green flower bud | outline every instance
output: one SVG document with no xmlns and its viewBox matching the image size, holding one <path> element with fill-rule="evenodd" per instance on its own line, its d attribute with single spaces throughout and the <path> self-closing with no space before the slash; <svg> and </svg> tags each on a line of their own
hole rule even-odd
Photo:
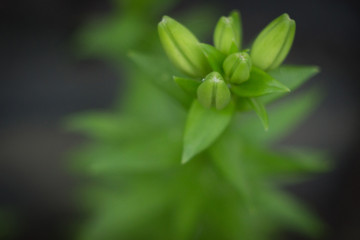
<svg viewBox="0 0 360 240">
<path fill-rule="evenodd" d="M 203 53 L 198 40 L 187 28 L 173 19 L 165 15 L 162 20 L 158 25 L 158 30 L 161 42 L 168 56 L 173 63 L 181 70 L 188 75 L 194 77 L 203 77 L 211 71 L 211 69 L 207 60 Z"/>
<path fill-rule="evenodd" d="M 235 53 L 228 56 L 223 63 L 223 68 L 227 78 L 229 82 L 235 84 L 239 84 L 249 79 L 251 67 L 252 65 L 250 57 L 246 52 L 238 52 L 240 53 Z"/>
<path fill-rule="evenodd" d="M 214 107 L 218 110 L 225 108 L 229 103 L 231 99 L 231 94 L 229 89 L 222 76 L 217 72 L 213 72 L 208 74 L 197 90 L 198 101 L 205 107 L 208 108 Z"/>
<path fill-rule="evenodd" d="M 277 67 L 283 62 L 287 55 L 292 45 L 295 34 L 295 21 L 291 19 L 288 14 L 283 14 L 274 20 L 263 29 L 256 39 L 252 47 L 251 52 L 251 57 L 254 65 L 264 70 L 269 70 L 273 69 Z"/>
<path fill-rule="evenodd" d="M 221 17 L 218 22 L 215 29 L 214 34 L 214 44 L 217 49 L 227 55 L 239 51 L 241 44 L 241 26 L 240 17 L 238 12 L 234 11 L 229 17 Z"/>
</svg>

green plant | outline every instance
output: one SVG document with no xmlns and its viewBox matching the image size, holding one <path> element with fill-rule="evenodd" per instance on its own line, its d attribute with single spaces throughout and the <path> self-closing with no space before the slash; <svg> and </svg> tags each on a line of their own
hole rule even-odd
<svg viewBox="0 0 360 240">
<path fill-rule="evenodd" d="M 240 239 L 255 240 L 278 239 L 282 229 L 300 231 L 314 237 L 318 236 L 323 226 L 315 217 L 293 198 L 279 189 L 279 185 L 300 180 L 307 175 L 328 169 L 323 152 L 303 148 L 285 147 L 274 149 L 274 144 L 280 140 L 314 109 L 319 99 L 319 92 L 312 89 L 272 106 L 268 117 L 264 105 L 284 96 L 289 90 L 293 91 L 319 71 L 315 66 L 280 66 L 290 48 L 293 37 L 294 23 L 283 14 L 269 27 L 285 35 L 281 47 L 274 39 L 271 52 L 264 42 L 275 38 L 270 31 L 267 37 L 260 33 L 251 51 L 241 49 L 241 29 L 240 14 L 234 11 L 228 18 L 222 17 L 217 24 L 214 35 L 214 46 L 199 43 L 196 37 L 185 27 L 167 16 L 159 25 L 160 37 L 168 55 L 180 72 L 169 64 L 158 43 L 155 29 L 146 33 L 146 41 L 140 41 L 145 35 L 139 31 L 154 18 L 146 11 L 147 1 L 134 1 L 125 1 L 125 9 L 132 9 L 131 14 L 125 14 L 116 24 L 113 17 L 98 28 L 90 28 L 79 34 L 80 42 L 86 46 L 99 46 L 85 49 L 85 54 L 101 48 L 95 55 L 118 61 L 127 69 L 128 94 L 112 112 L 89 112 L 73 116 L 66 122 L 69 129 L 84 132 L 94 141 L 72 155 L 75 168 L 97 180 L 84 191 L 82 202 L 92 214 L 92 218 L 83 226 L 79 239 Z M 126 22 L 131 27 L 118 29 L 123 32 L 114 35 L 113 28 Z M 211 22 L 213 14 L 204 14 L 202 22 Z M 255 116 L 251 110 L 255 111 L 267 132 L 254 120 Z M 192 15 L 188 15 L 184 20 L 200 18 L 197 11 Z M 129 48 L 134 49 L 128 55 L 136 65 L 131 64 L 125 56 Z M 111 47 L 110 41 L 119 48 L 116 55 Z M 205 30 L 211 26 L 202 24 L 199 29 Z M 152 3 L 162 5 L 163 1 L 157 0 Z M 118 47 L 117 41 L 123 42 L 124 46 Z M 102 29 L 111 29 L 101 33 Z"/>
</svg>

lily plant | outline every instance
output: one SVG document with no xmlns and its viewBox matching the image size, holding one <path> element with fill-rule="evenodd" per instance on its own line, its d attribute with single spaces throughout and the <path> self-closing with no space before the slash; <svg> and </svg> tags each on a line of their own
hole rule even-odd
<svg viewBox="0 0 360 240">
<path fill-rule="evenodd" d="M 231 12 L 229 16 L 220 18 L 213 32 L 213 45 L 202 43 L 187 27 L 170 17 L 164 16 L 158 24 L 158 32 L 154 31 L 156 24 L 148 10 L 155 2 L 159 13 L 168 0 L 138 1 L 124 1 L 125 13 L 120 17 L 112 17 L 102 25 L 93 26 L 84 30 L 81 35 L 81 45 L 87 53 L 110 59 L 116 65 L 120 62 L 127 77 L 127 98 L 121 101 L 121 106 L 109 112 L 94 111 L 76 115 L 68 121 L 68 128 L 86 133 L 94 141 L 73 154 L 74 164 L 81 172 L 90 176 L 96 182 L 84 190 L 83 203 L 92 214 L 80 232 L 79 239 L 87 240 L 110 239 L 167 239 L 183 240 L 188 239 L 257 240 L 280 239 L 283 230 L 299 231 L 316 239 L 325 227 L 315 215 L 289 194 L 281 190 L 283 184 L 295 183 L 312 174 L 328 170 L 328 164 L 324 161 L 327 155 L 320 151 L 302 147 L 286 146 L 278 143 L 306 117 L 316 106 L 320 98 L 319 90 L 309 89 L 292 96 L 296 89 L 320 71 L 317 66 L 291 65 L 282 65 L 293 44 L 295 33 L 295 22 L 287 14 L 283 14 L 272 21 L 261 31 L 249 48 L 244 48 L 241 17 L 238 11 Z M 205 15 L 200 31 L 206 29 L 214 14 Z M 182 19 L 190 23 L 199 18 L 200 12 Z M 274 101 L 284 97 L 284 101 Z"/>
<path fill-rule="evenodd" d="M 182 157 L 182 163 L 186 163 L 196 155 L 210 146 L 228 126 L 234 114 L 245 109 L 254 109 L 267 131 L 269 127 L 268 118 L 264 105 L 266 102 L 258 98 L 266 95 L 287 93 L 291 90 L 284 84 L 274 78 L 269 72 L 278 68 L 286 58 L 292 45 L 295 34 L 295 21 L 291 19 L 288 14 L 281 15 L 266 26 L 260 33 L 250 49 L 242 49 L 242 30 L 239 12 L 234 11 L 227 17 L 221 17 L 216 26 L 213 38 L 214 46 L 199 42 L 192 32 L 175 20 L 165 15 L 157 27 L 163 47 L 169 58 L 177 68 L 183 72 L 187 77 L 173 76 L 174 80 L 181 89 L 194 99 L 189 111 L 184 137 L 184 147 Z"/>
</svg>

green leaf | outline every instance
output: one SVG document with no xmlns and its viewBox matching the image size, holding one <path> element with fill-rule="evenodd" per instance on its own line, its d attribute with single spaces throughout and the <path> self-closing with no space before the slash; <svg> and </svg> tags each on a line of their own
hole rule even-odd
<svg viewBox="0 0 360 240">
<path fill-rule="evenodd" d="M 133 68 L 125 91 L 118 97 L 116 109 L 115 110 L 122 116 L 131 116 L 132 118 L 136 118 L 145 124 L 151 124 L 156 126 L 149 126 L 156 130 L 156 127 L 172 125 L 175 123 L 182 123 L 186 116 L 186 114 L 183 108 L 179 106 L 179 102 L 175 100 L 167 93 L 155 85 L 146 73 Z M 173 83 L 175 89 L 189 99 L 191 98 L 180 89 L 172 79 L 170 79 Z"/>
<path fill-rule="evenodd" d="M 208 61 L 212 69 L 217 72 L 223 75 L 223 71 L 222 66 L 224 60 L 226 56 L 226 55 L 222 53 L 214 47 L 212 45 L 201 43 L 200 45 L 204 54 Z"/>
<path fill-rule="evenodd" d="M 298 177 L 305 174 L 322 172 L 326 171 L 330 169 L 330 165 L 328 161 L 331 158 L 325 152 L 306 149 L 302 149 L 286 148 L 279 151 L 271 151 L 259 148 L 258 146 L 247 146 L 244 155 L 252 161 L 256 166 L 257 171 L 263 176 L 268 177 L 289 177 L 291 178 Z"/>
<path fill-rule="evenodd" d="M 296 89 L 304 83 L 304 82 L 320 72 L 320 71 L 319 67 L 315 66 L 290 65 L 284 65 L 280 67 L 270 71 L 267 73 L 290 88 L 292 91 Z"/>
<path fill-rule="evenodd" d="M 290 131 L 292 130 L 308 116 L 312 110 L 314 110 L 320 101 L 322 95 L 316 89 L 312 89 L 305 93 L 299 94 L 280 103 L 272 108 L 269 109 L 269 119 L 270 129 L 266 132 L 259 128 L 255 121 L 251 116 L 247 116 L 248 118 L 242 119 L 242 124 L 238 124 L 239 132 L 242 136 L 247 137 L 247 139 L 257 143 L 261 142 L 268 143 L 276 141 L 289 134 Z M 244 115 L 241 116 L 245 117 Z"/>
<path fill-rule="evenodd" d="M 158 87 L 181 103 L 183 106 L 187 107 L 191 104 L 191 99 L 188 95 L 183 92 L 178 90 L 178 88 L 172 79 L 172 75 L 174 70 L 169 63 L 169 61 L 159 57 L 145 55 L 145 54 L 134 52 L 130 52 L 129 56 L 142 70 L 148 74 L 148 79 L 154 84 Z"/>
<path fill-rule="evenodd" d="M 104 141 L 116 141 L 143 136 L 147 132 L 155 127 L 145 123 L 140 119 L 124 115 L 125 114 L 121 115 L 108 112 L 86 111 L 88 112 L 79 113 L 71 116 L 65 119 L 64 123 L 66 130 L 80 132 L 84 133 L 90 137 L 96 139 Z"/>
<path fill-rule="evenodd" d="M 187 162 L 196 155 L 204 150 L 210 146 L 221 134 L 226 128 L 230 122 L 232 118 L 234 111 L 234 105 L 232 101 L 226 108 L 221 110 L 209 109 L 204 108 L 196 99 L 192 105 L 190 109 L 186 123 L 184 137 L 184 144 L 182 158 L 182 162 L 183 164 Z"/>
<path fill-rule="evenodd" d="M 252 108 L 253 108 L 260 120 L 264 127 L 265 131 L 268 131 L 269 126 L 268 117 L 266 110 L 264 106 L 258 99 L 254 98 L 248 98 L 247 100 Z"/>
<path fill-rule="evenodd" d="M 319 236 L 324 228 L 324 225 L 319 221 L 317 217 L 306 209 L 303 205 L 299 203 L 289 196 L 273 189 L 266 191 L 265 188 L 262 195 L 259 199 L 264 210 L 271 220 L 278 223 L 282 226 L 286 226 L 291 229 L 307 234 L 315 238 L 320 237 Z"/>
<path fill-rule="evenodd" d="M 232 85 L 231 90 L 237 95 L 241 97 L 255 97 L 270 94 L 272 93 L 287 92 L 291 91 L 287 87 L 275 79 L 265 72 L 258 68 L 252 67 L 250 74 L 250 78 L 245 82 L 241 84 L 237 85 Z"/>
<path fill-rule="evenodd" d="M 320 72 L 319 67 L 315 66 L 290 65 L 284 65 L 268 72 L 269 75 L 276 79 L 280 82 L 286 85 L 292 91 L 296 90 L 299 87 L 312 77 Z M 285 95 L 283 92 L 274 94 L 263 96 L 259 98 L 263 103 L 267 103 L 277 99 Z"/>
<path fill-rule="evenodd" d="M 153 181 L 142 181 L 141 184 L 133 184 L 125 191 L 120 192 L 113 189 L 117 189 L 119 188 L 103 189 L 93 188 L 88 194 L 87 199 L 93 201 L 94 209 L 92 213 L 92 217 L 82 229 L 80 239 L 88 240 L 107 239 L 123 239 L 125 234 L 133 234 L 137 232 L 139 228 L 143 229 L 144 224 L 146 226 L 153 222 L 155 217 L 163 215 L 169 204 L 169 186 L 166 182 L 164 183 L 155 182 Z M 156 224 L 150 224 L 153 226 Z"/>
<path fill-rule="evenodd" d="M 199 86 L 201 83 L 201 81 L 196 80 L 188 78 L 184 78 L 175 76 L 173 76 L 173 78 L 176 84 L 185 92 L 191 96 L 194 97 L 198 96 L 197 95 L 197 90 Z"/>
<path fill-rule="evenodd" d="M 74 51 L 81 57 L 95 56 L 112 60 L 123 60 L 128 50 L 133 48 L 137 49 L 141 45 L 146 35 L 147 42 L 150 43 L 155 42 L 156 38 L 155 31 L 148 31 L 153 28 L 150 22 L 142 21 L 137 17 L 130 14 L 118 14 L 102 19 L 97 19 L 86 25 L 75 34 L 74 41 Z"/>
<path fill-rule="evenodd" d="M 229 182 L 235 187 L 249 210 L 254 211 L 254 192 L 253 194 L 254 186 L 254 182 L 250 176 L 249 172 L 248 165 L 243 155 L 243 145 L 240 137 L 230 129 L 217 141 L 210 149 L 210 152 L 215 165 Z"/>
<path fill-rule="evenodd" d="M 159 133 L 146 131 L 140 138 L 129 139 L 120 143 L 121 144 L 98 143 L 94 145 L 90 145 L 78 152 L 74 153 L 71 157 L 75 161 L 74 168 L 93 175 L 104 175 L 124 173 L 147 172 L 161 171 L 176 166 L 178 160 L 181 153 L 181 133 L 179 126 L 175 129 L 167 129 L 166 131 Z M 166 141 L 166 147 L 163 145 Z"/>
<path fill-rule="evenodd" d="M 191 186 L 187 185 L 185 190 L 183 191 L 187 193 L 185 198 L 183 195 L 180 200 L 177 204 L 175 209 L 176 213 L 173 221 L 174 229 L 173 228 L 174 239 L 177 240 L 191 239 L 196 233 L 196 228 L 198 224 L 198 221 L 201 210 L 201 205 L 203 202 L 203 197 L 198 192 L 192 191 L 188 191 Z"/>
</svg>

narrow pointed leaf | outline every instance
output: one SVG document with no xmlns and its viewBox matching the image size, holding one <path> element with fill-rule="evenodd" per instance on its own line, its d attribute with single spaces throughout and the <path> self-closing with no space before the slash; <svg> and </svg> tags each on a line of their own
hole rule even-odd
<svg viewBox="0 0 360 240">
<path fill-rule="evenodd" d="M 319 67 L 315 66 L 290 65 L 285 65 L 270 71 L 267 73 L 270 75 L 287 86 L 292 90 L 296 89 L 307 80 L 309 79 L 320 72 L 320 71 Z"/>
<path fill-rule="evenodd" d="M 105 58 L 113 61 L 116 60 L 123 60 L 126 55 L 126 52 L 130 49 L 138 48 L 145 36 L 149 42 L 154 42 L 156 39 L 156 35 L 143 30 L 151 27 L 150 24 L 143 21 L 139 21 L 139 19 L 133 15 L 129 14 L 122 14 L 121 16 L 115 15 L 86 25 L 75 33 L 74 43 L 76 44 L 73 48 L 80 58 L 94 57 Z"/>
<path fill-rule="evenodd" d="M 226 55 L 222 53 L 217 49 L 211 45 L 202 43 L 200 45 L 204 54 L 208 61 L 213 71 L 220 72 L 218 73 L 223 74 L 222 65 Z"/>
<path fill-rule="evenodd" d="M 315 66 L 290 65 L 284 65 L 268 72 L 273 78 L 284 84 L 292 91 L 294 91 L 308 80 L 320 72 L 319 67 Z M 276 93 L 274 94 L 268 95 L 260 97 L 260 99 L 263 103 L 267 103 L 277 99 L 281 97 L 287 93 Z"/>
<path fill-rule="evenodd" d="M 253 67 L 250 74 L 250 78 L 245 82 L 239 85 L 235 86 L 233 85 L 231 89 L 235 94 L 241 97 L 256 97 L 273 93 L 282 93 L 291 91 L 286 86 L 275 79 L 265 72 L 258 68 Z"/>
<path fill-rule="evenodd" d="M 317 217 L 313 214 L 301 204 L 294 200 L 293 198 L 274 189 L 270 190 L 264 191 L 261 198 L 259 198 L 260 201 L 265 213 L 274 221 L 293 230 L 310 235 L 314 238 L 318 239 L 319 236 L 324 229 L 324 225 L 319 221 Z"/>
<path fill-rule="evenodd" d="M 174 76 L 173 78 L 175 82 L 184 92 L 193 97 L 196 97 L 197 93 L 197 89 L 201 83 L 200 81 L 193 79 L 189 78 L 185 78 Z"/>
<path fill-rule="evenodd" d="M 181 198 L 181 202 L 178 203 L 176 209 L 176 215 L 173 221 L 174 227 L 173 231 L 174 235 L 174 240 L 178 240 L 191 239 L 196 233 L 196 228 L 198 225 L 198 221 L 201 209 L 201 205 L 203 198 L 198 192 L 191 191 L 192 194 Z M 188 190 L 191 186 L 188 185 L 186 191 L 188 194 Z"/>
<path fill-rule="evenodd" d="M 211 109 L 207 109 L 202 106 L 196 99 L 192 105 L 189 112 L 185 128 L 184 141 L 183 151 L 182 158 L 182 163 L 186 163 L 193 157 L 207 148 L 217 139 L 226 128 L 230 122 L 232 118 L 234 111 L 234 105 L 232 102 L 225 108 L 221 110 Z"/>
<path fill-rule="evenodd" d="M 260 130 L 258 126 L 254 119 L 250 117 L 246 119 L 243 119 L 243 125 L 238 125 L 240 134 L 245 137 L 256 142 L 271 142 L 276 141 L 287 135 L 291 131 L 309 115 L 312 110 L 316 108 L 321 98 L 321 95 L 317 89 L 312 89 L 309 91 L 291 98 L 286 101 L 279 104 L 270 109 L 269 110 L 269 121 L 271 124 L 271 128 L 265 133 L 261 128 Z"/>
<path fill-rule="evenodd" d="M 99 239 L 123 239 L 124 233 L 138 231 L 139 228 L 143 229 L 149 222 L 153 221 L 154 217 L 163 215 L 169 204 L 169 198 L 168 185 L 152 181 L 147 181 L 138 186 L 133 186 L 128 190 L 120 193 L 113 189 L 112 187 L 111 190 L 102 188 L 100 189 L 94 188 L 89 191 L 86 197 L 93 201 L 94 208 L 93 217 L 89 219 L 87 223 L 82 230 L 80 239 L 94 240 Z M 135 204 L 141 202 L 141 204 Z"/>
<path fill-rule="evenodd" d="M 248 165 L 245 160 L 243 153 L 243 148 L 242 143 L 238 135 L 229 129 L 210 149 L 211 156 L 214 163 L 224 176 L 237 190 L 249 210 L 254 210 L 254 203 L 253 199 L 254 195 L 253 190 L 255 189 L 253 186 L 254 182 L 250 176 L 248 169 Z"/>
<path fill-rule="evenodd" d="M 267 130 L 268 132 L 269 125 L 268 116 L 266 110 L 264 106 L 258 99 L 254 98 L 249 98 L 247 99 L 250 105 L 254 110 L 259 118 L 266 132 Z"/>
<path fill-rule="evenodd" d="M 140 53 L 134 52 L 130 52 L 129 56 L 140 69 L 148 74 L 148 79 L 156 86 L 172 97 L 174 98 L 184 106 L 190 106 L 191 100 L 188 95 L 183 92 L 179 91 L 178 88 L 172 79 L 172 74 L 174 70 L 168 62 L 161 58 L 155 56 L 151 56 Z"/>
<path fill-rule="evenodd" d="M 181 132 L 177 126 L 177 129 L 167 129 L 165 132 L 157 133 L 153 131 L 146 131 L 141 138 L 128 139 L 120 144 L 108 143 L 98 143 L 95 145 L 90 145 L 78 152 L 75 152 L 71 157 L 74 161 L 73 168 L 78 169 L 86 173 L 93 175 L 99 175 L 103 176 L 116 175 L 120 173 L 150 172 L 168 169 L 175 166 L 181 152 Z M 166 142 L 166 147 L 164 147 L 164 142 Z"/>
<path fill-rule="evenodd" d="M 78 113 L 66 118 L 64 122 L 64 127 L 69 131 L 79 132 L 84 134 L 96 140 L 116 142 L 126 139 L 128 140 L 133 138 L 140 137 L 147 133 L 151 128 L 155 128 L 150 124 L 146 124 L 142 121 L 133 117 L 128 116 L 124 114 L 120 116 L 109 112 L 87 111 L 89 112 Z"/>
<path fill-rule="evenodd" d="M 247 146 L 244 155 L 250 159 L 257 166 L 256 168 L 261 175 L 267 177 L 288 177 L 292 178 L 302 176 L 306 174 L 322 172 L 329 170 L 331 166 L 328 160 L 330 159 L 329 155 L 322 151 L 306 149 L 300 149 L 286 148 L 281 150 L 275 151 L 271 151 L 254 146 Z"/>
<path fill-rule="evenodd" d="M 314 76 L 319 73 L 319 68 L 316 66 L 289 65 L 288 65 L 284 65 L 268 72 L 269 75 L 276 79 L 280 82 L 288 86 L 291 91 L 294 91 L 308 80 Z M 270 94 L 262 96 L 256 98 L 264 104 L 267 104 L 286 95 L 288 93 L 273 93 L 275 94 Z M 251 106 L 247 102 L 243 100 L 245 98 L 238 98 L 236 106 L 239 111 L 243 111 L 250 110 Z"/>
</svg>

